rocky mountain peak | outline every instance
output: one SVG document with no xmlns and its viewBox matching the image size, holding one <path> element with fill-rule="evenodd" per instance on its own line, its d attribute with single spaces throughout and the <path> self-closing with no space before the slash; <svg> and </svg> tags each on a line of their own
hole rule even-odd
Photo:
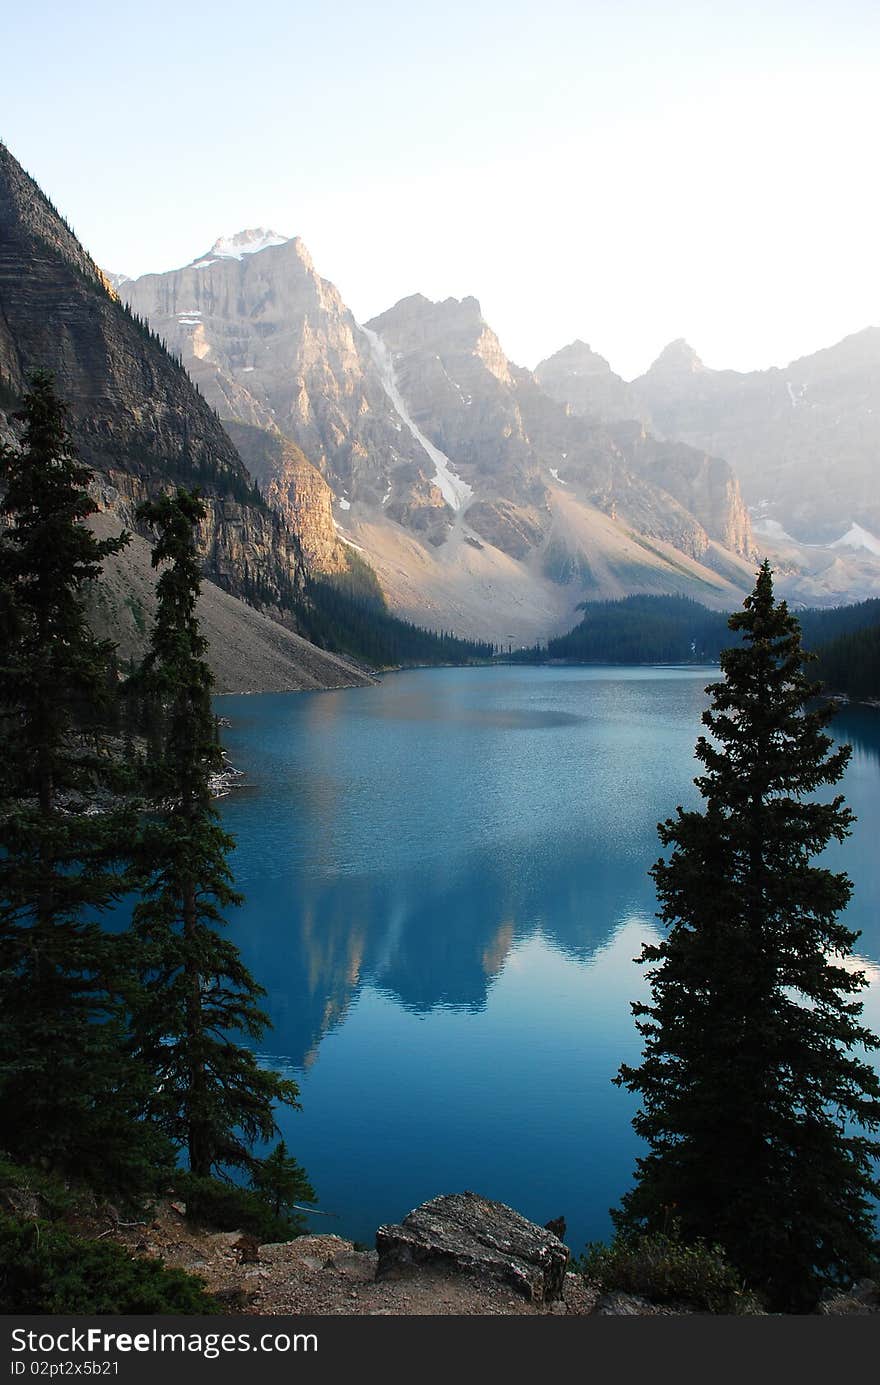
<svg viewBox="0 0 880 1385">
<path fill-rule="evenodd" d="M 484 320 L 479 301 L 471 295 L 458 300 L 452 297 L 435 302 L 417 293 L 401 301 L 366 325 L 379 333 L 395 353 L 421 352 L 446 362 L 463 357 L 478 358 L 489 372 L 506 385 L 510 384 L 509 364 L 496 335 Z"/>
<path fill-rule="evenodd" d="M 564 372 L 570 375 L 613 375 L 609 362 L 581 339 L 576 339 L 540 363 L 535 372 L 540 377 L 542 373 L 549 375 L 558 374 Z"/>
<path fill-rule="evenodd" d="M 239 259 L 244 255 L 259 253 L 264 249 L 286 243 L 290 238 L 268 228 L 259 227 L 240 231 L 231 236 L 222 236 L 216 240 L 208 253 L 211 257 Z"/>
<path fill-rule="evenodd" d="M 450 297 L 435 305 L 430 305 L 437 310 L 438 321 L 444 325 L 448 331 L 460 334 L 472 334 L 478 342 L 488 333 L 496 341 L 495 335 L 488 326 L 483 316 L 480 302 L 476 297 L 469 295 L 460 300 Z"/>
<path fill-rule="evenodd" d="M 684 338 L 679 338 L 668 344 L 661 352 L 649 369 L 647 374 L 656 376 L 661 375 L 668 376 L 686 374 L 695 374 L 705 371 L 706 368 L 694 349 L 687 342 Z"/>
<path fill-rule="evenodd" d="M 481 306 L 479 300 L 471 294 L 460 300 L 450 298 L 444 301 L 446 305 L 452 305 L 460 310 L 464 314 L 482 323 L 483 320 Z"/>
<path fill-rule="evenodd" d="M 643 419 L 640 411 L 632 400 L 629 387 L 611 368 L 609 362 L 581 339 L 577 339 L 542 361 L 536 367 L 535 376 L 543 390 L 552 398 L 569 406 L 575 413 L 607 420 L 620 420 Z"/>
<path fill-rule="evenodd" d="M 261 227 L 229 238 L 230 254 L 209 254 L 185 268 L 160 275 L 147 275 L 124 286 L 125 300 L 179 353 L 193 379 L 224 420 L 273 430 L 296 443 L 327 480 L 326 495 L 309 472 L 310 519 L 320 519 L 322 548 L 329 552 L 336 541 L 322 531 L 333 522 L 327 497 L 337 496 L 342 512 L 359 502 L 391 514 L 397 498 L 389 489 L 391 471 L 409 466 L 407 487 L 442 515 L 442 500 L 436 504 L 432 484 L 434 466 L 395 412 L 373 360 L 370 346 L 334 286 L 317 273 L 301 238 L 285 239 Z M 292 465 L 285 448 L 276 446 L 259 467 L 252 447 L 247 453 L 267 496 L 271 493 L 301 537 L 305 534 L 294 491 L 303 488 L 304 469 Z M 281 488 L 289 500 L 280 503 Z"/>
<path fill-rule="evenodd" d="M 417 292 L 400 300 L 391 308 L 367 325 L 381 332 L 382 324 L 386 326 L 393 322 L 398 330 L 423 340 L 467 336 L 475 344 L 486 327 L 478 300 L 472 295 L 459 300 L 452 297 L 436 302 Z"/>
</svg>

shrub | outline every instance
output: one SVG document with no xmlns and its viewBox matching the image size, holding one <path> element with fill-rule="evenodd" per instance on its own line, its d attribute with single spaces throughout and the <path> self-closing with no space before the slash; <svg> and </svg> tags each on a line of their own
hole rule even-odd
<svg viewBox="0 0 880 1385">
<path fill-rule="evenodd" d="M 609 1245 L 591 1243 L 577 1265 L 581 1273 L 601 1286 L 604 1291 L 622 1291 L 639 1295 L 655 1302 L 683 1302 L 710 1313 L 723 1314 L 748 1314 L 762 1311 L 759 1301 L 745 1286 L 719 1246 L 709 1246 L 702 1242 L 686 1244 L 675 1235 L 657 1233 L 639 1236 L 619 1236 Z"/>
<path fill-rule="evenodd" d="M 287 1241 L 303 1233 L 304 1224 L 301 1218 L 295 1215 L 275 1213 L 260 1193 L 213 1177 L 199 1177 L 188 1172 L 177 1174 L 174 1190 L 185 1200 L 188 1218 L 204 1226 L 219 1230 L 239 1230 L 253 1235 L 262 1242 L 276 1242 Z"/>
<path fill-rule="evenodd" d="M 160 1261 L 131 1258 L 124 1249 L 111 1242 L 83 1240 L 44 1221 L 20 1221 L 0 1213 L 0 1302 L 5 1313 L 211 1314 L 220 1311 L 199 1280 L 179 1270 L 165 1268 Z"/>
<path fill-rule="evenodd" d="M 94 1195 L 82 1189 L 75 1189 L 58 1175 L 31 1165 L 18 1164 L 0 1152 L 0 1211 L 26 1218 L 43 1217 L 53 1220 L 88 1212 L 94 1208 L 96 1201 Z"/>
</svg>

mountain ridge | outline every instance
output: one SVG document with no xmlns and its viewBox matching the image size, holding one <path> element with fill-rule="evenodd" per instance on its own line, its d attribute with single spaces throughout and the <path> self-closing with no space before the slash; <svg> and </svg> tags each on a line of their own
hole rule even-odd
<svg viewBox="0 0 880 1385">
<path fill-rule="evenodd" d="M 574 342 L 540 363 L 536 373 L 552 396 L 587 416 L 612 417 L 614 409 L 627 409 L 663 438 L 675 438 L 725 457 L 737 470 L 745 497 L 757 519 L 773 519 L 805 544 L 830 543 L 854 523 L 880 535 L 880 501 L 873 472 L 880 445 L 880 328 L 871 325 L 817 351 L 792 360 L 789 365 L 745 372 L 707 367 L 683 338 L 668 344 L 646 372 L 629 383 L 614 375 L 614 400 L 609 404 L 607 383 L 579 369 Z"/>
<path fill-rule="evenodd" d="M 300 239 L 242 257 L 140 278 L 122 286 L 128 301 L 179 353 L 206 396 L 230 425 L 272 428 L 293 442 L 317 468 L 331 492 L 334 524 L 342 542 L 358 544 L 376 568 L 393 608 L 407 618 L 481 635 L 499 620 L 527 639 L 565 625 L 578 598 L 599 584 L 604 594 L 616 594 L 641 581 L 651 591 L 665 578 L 673 589 L 714 589 L 725 598 L 730 586 L 747 587 L 751 538 L 732 476 L 728 489 L 704 479 L 725 464 L 656 444 L 646 437 L 586 428 L 541 391 L 533 375 L 508 360 L 473 296 L 434 303 L 415 293 L 368 323 L 358 324 L 333 285 L 320 277 Z M 573 449 L 581 454 L 580 469 L 592 482 L 560 502 L 559 458 Z M 602 551 L 590 561 L 582 551 L 599 543 Z M 718 551 L 729 543 L 739 550 L 728 558 Z M 394 339 L 405 321 L 408 341 Z M 276 485 L 265 473 L 260 485 Z"/>
</svg>

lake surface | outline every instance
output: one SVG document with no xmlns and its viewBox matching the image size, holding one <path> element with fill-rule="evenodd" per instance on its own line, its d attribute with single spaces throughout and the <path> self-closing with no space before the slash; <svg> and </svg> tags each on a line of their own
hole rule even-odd
<svg viewBox="0 0 880 1385">
<path fill-rule="evenodd" d="M 653 885 L 646 872 L 660 852 L 655 823 L 697 799 L 693 751 L 712 668 L 427 669 L 391 675 L 375 688 L 320 693 L 223 697 L 216 706 L 232 722 L 223 739 L 246 784 L 221 803 L 225 825 L 238 841 L 232 865 L 247 903 L 230 915 L 230 933 L 263 986 L 274 1027 L 260 1053 L 300 1084 L 302 1111 L 280 1113 L 283 1136 L 312 1179 L 324 1211 L 311 1225 L 372 1244 L 375 1228 L 435 1194 L 471 1189 L 508 1203 L 539 1223 L 565 1214 L 572 1248 L 610 1233 L 609 1209 L 630 1184 L 638 1143 L 629 1125 L 636 1099 L 611 1084 L 620 1061 L 636 1061 L 640 1048 L 629 1006 L 646 991 L 635 957 L 655 930 Z M 875 1032 L 880 1026 L 880 867 L 876 845 L 880 798 L 880 712 L 852 707 L 836 721 L 837 734 L 855 747 L 843 790 L 860 819 L 849 842 L 826 853 L 830 865 L 847 870 L 857 886 L 847 921 L 864 932 L 856 947 L 874 981 L 864 1013 Z"/>
</svg>

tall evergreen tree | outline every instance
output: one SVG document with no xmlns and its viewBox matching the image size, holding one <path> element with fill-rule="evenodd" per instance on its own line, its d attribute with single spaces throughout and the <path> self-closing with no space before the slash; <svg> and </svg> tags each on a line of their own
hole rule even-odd
<svg viewBox="0 0 880 1385">
<path fill-rule="evenodd" d="M 706 771 L 695 781 L 705 802 L 704 811 L 682 809 L 658 828 L 663 845 L 673 850 L 652 868 L 667 936 L 643 949 L 641 961 L 651 964 L 652 1002 L 633 1006 L 646 1045 L 640 1067 L 622 1066 L 617 1080 L 642 1097 L 633 1125 L 651 1149 L 638 1163 L 637 1181 L 615 1218 L 623 1232 L 665 1229 L 674 1218 L 684 1238 L 719 1242 L 742 1274 L 780 1311 L 808 1311 L 824 1287 L 864 1272 L 876 1251 L 871 1200 L 880 1191 L 871 1170 L 880 1118 L 880 1080 L 858 1051 L 880 1045 L 860 1021 L 863 974 L 846 965 L 857 935 L 836 917 L 852 895 L 850 879 L 810 860 L 832 840 L 847 837 L 853 817 L 840 796 L 813 798 L 817 790 L 839 781 L 850 755 L 824 732 L 834 709 L 812 703 L 819 687 L 807 678 L 798 622 L 774 599 L 770 567 L 765 563 L 743 609 L 729 620 L 744 643 L 721 654 L 722 680 L 707 688 L 714 701 L 702 718 L 712 737 L 699 737 L 695 753 Z"/>
<path fill-rule="evenodd" d="M 143 864 L 143 898 L 134 911 L 134 930 L 147 949 L 149 963 L 136 1025 L 137 1045 L 156 1077 L 155 1117 L 163 1131 L 187 1153 L 190 1171 L 200 1179 L 235 1167 L 252 1170 L 257 1163 L 251 1145 L 276 1133 L 273 1102 L 296 1105 L 297 1085 L 261 1068 L 250 1050 L 235 1041 L 240 1034 L 259 1039 L 269 1021 L 258 1004 L 263 992 L 248 972 L 236 947 L 220 935 L 224 910 L 239 903 L 227 859 L 233 840 L 223 831 L 212 800 L 211 777 L 223 765 L 216 720 L 211 705 L 212 674 L 203 657 L 206 646 L 195 611 L 201 582 L 194 528 L 206 512 L 198 495 L 181 490 L 140 507 L 140 515 L 159 535 L 152 556 L 153 566 L 166 565 L 158 583 L 158 614 L 149 649 L 136 685 L 157 727 L 145 780 L 152 811 L 142 831 L 139 854 Z"/>
<path fill-rule="evenodd" d="M 120 789 L 120 768 L 95 726 L 95 708 L 106 698 L 111 645 L 94 639 L 85 623 L 84 588 L 99 576 L 104 558 L 122 549 L 129 536 L 97 541 L 85 522 L 97 508 L 87 491 L 93 473 L 78 458 L 50 375 L 36 374 L 24 401 L 22 447 L 0 449 L 0 482 L 5 493 L 0 508 L 6 523 L 0 534 L 0 810 L 0 1121 L 4 1148 L 24 1160 L 38 1157 L 101 1186 L 134 1191 L 149 1178 L 149 1166 L 160 1154 L 136 1119 L 145 1101 L 144 1073 L 124 1058 L 127 948 L 100 928 L 97 915 L 117 902 L 125 886 L 119 867 L 132 836 L 133 810 L 114 791 Z"/>
</svg>

